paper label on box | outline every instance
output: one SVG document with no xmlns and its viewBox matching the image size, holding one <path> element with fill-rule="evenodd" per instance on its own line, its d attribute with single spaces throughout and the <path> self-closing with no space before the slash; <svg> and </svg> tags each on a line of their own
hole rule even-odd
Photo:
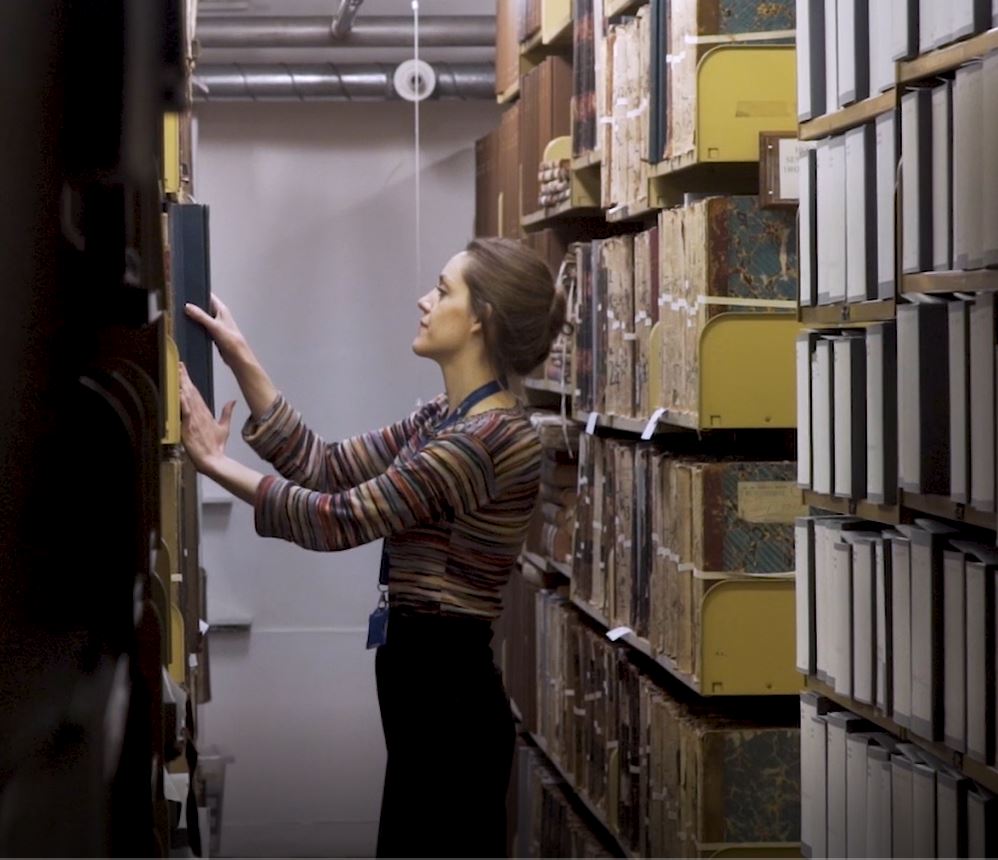
<svg viewBox="0 0 998 860">
<path fill-rule="evenodd" d="M 779 165 L 779 198 L 784 200 L 799 199 L 799 166 L 802 150 L 799 140 L 784 138 L 778 141 Z"/>
<path fill-rule="evenodd" d="M 773 481 L 743 481 L 738 483 L 738 513 L 741 520 L 754 523 L 793 523 L 796 517 L 804 515 L 806 510 L 802 503 L 802 492 L 795 482 Z"/>
</svg>

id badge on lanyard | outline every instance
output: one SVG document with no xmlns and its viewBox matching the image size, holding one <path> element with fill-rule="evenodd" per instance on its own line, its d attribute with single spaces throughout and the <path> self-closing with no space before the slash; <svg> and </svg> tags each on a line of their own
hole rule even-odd
<svg viewBox="0 0 998 860">
<path fill-rule="evenodd" d="M 375 609 L 370 615 L 366 649 L 375 648 L 385 644 L 387 640 L 387 632 L 389 616 L 388 595 L 389 559 L 386 539 L 382 550 L 381 565 L 378 588 L 379 592 L 378 604 Z"/>
</svg>

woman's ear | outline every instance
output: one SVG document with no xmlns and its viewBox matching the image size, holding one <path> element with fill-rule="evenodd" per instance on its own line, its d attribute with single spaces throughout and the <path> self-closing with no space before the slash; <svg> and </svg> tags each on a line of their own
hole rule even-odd
<svg viewBox="0 0 998 860">
<path fill-rule="evenodd" d="M 481 313 L 477 313 L 473 307 L 472 312 L 473 322 L 471 328 L 471 333 L 482 332 L 484 335 L 484 324 L 491 316 L 493 312 L 492 306 L 488 302 L 482 304 L 482 309 Z"/>
</svg>

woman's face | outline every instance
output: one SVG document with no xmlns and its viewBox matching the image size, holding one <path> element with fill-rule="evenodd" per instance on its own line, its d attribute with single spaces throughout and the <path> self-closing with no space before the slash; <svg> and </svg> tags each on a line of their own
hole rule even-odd
<svg viewBox="0 0 998 860">
<path fill-rule="evenodd" d="M 463 270 L 466 254 L 462 252 L 452 257 L 441 273 L 437 286 L 420 298 L 417 304 L 421 314 L 418 333 L 412 344 L 413 351 L 418 355 L 441 361 L 459 353 L 465 348 L 475 334 L 481 331 L 481 324 L 472 310 L 469 290 L 463 276 Z"/>
</svg>

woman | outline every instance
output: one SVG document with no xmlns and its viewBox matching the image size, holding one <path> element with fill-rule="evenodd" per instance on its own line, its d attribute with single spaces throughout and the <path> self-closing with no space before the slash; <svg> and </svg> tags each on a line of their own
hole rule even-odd
<svg viewBox="0 0 998 860">
<path fill-rule="evenodd" d="M 388 616 L 387 639 L 376 655 L 377 686 L 388 755 L 378 841 L 378 856 L 501 856 L 505 855 L 505 798 L 515 734 L 507 700 L 490 650 L 491 623 L 501 612 L 501 592 L 522 545 L 538 491 L 541 445 L 526 415 L 504 384 L 509 375 L 524 375 L 544 360 L 565 319 L 565 297 L 555 289 L 549 269 L 536 254 L 510 239 L 475 240 L 446 264 L 437 286 L 417 302 L 422 315 L 412 351 L 441 365 L 445 392 L 398 424 L 336 444 L 325 443 L 305 426 L 256 361 L 225 306 L 213 298 L 214 317 L 188 305 L 187 313 L 206 327 L 235 376 L 252 413 L 243 430 L 244 439 L 284 477 L 266 477 L 224 455 L 234 403 L 227 404 L 217 423 L 184 372 L 182 376 L 183 441 L 196 468 L 254 507 L 258 534 L 282 538 L 312 550 L 338 550 L 385 538 L 381 581 L 387 580 L 389 612 L 372 614 L 371 638 L 380 645 L 378 618 Z"/>
</svg>

